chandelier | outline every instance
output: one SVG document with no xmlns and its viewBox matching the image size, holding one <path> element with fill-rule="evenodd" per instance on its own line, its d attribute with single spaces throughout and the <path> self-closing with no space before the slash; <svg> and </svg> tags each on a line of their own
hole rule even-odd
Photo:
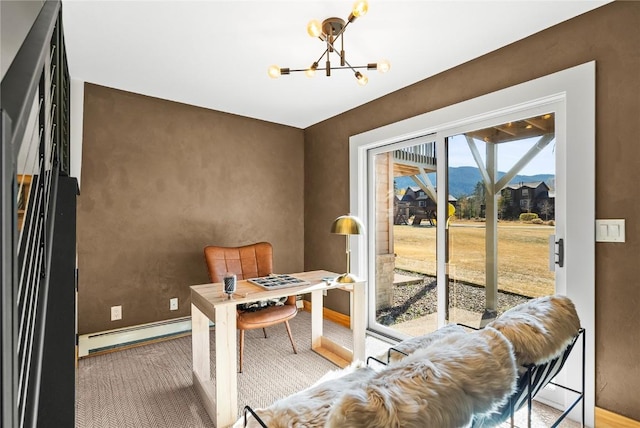
<svg viewBox="0 0 640 428">
<path fill-rule="evenodd" d="M 386 60 L 382 60 L 375 63 L 369 63 L 366 65 L 354 66 L 349 63 L 346 58 L 344 48 L 344 34 L 349 24 L 353 22 L 359 17 L 364 16 L 368 10 L 368 2 L 365 0 L 360 0 L 355 3 L 351 12 L 346 21 L 340 18 L 335 17 L 327 18 L 321 23 L 315 19 L 310 21 L 307 26 L 307 33 L 312 37 L 320 39 L 325 45 L 325 49 L 321 56 L 306 69 L 299 69 L 281 68 L 276 65 L 269 66 L 268 73 L 269 77 L 273 78 L 277 78 L 282 75 L 288 75 L 293 72 L 299 72 L 304 71 L 308 77 L 314 77 L 317 71 L 324 71 L 327 77 L 331 76 L 331 70 L 347 69 L 353 71 L 358 83 L 363 86 L 368 83 L 368 77 L 357 69 L 365 69 L 370 70 L 375 69 L 382 73 L 386 73 L 390 68 L 390 63 Z M 340 59 L 340 66 L 332 66 L 330 60 L 330 53 L 338 55 Z M 325 61 L 325 68 L 317 68 L 324 57 Z M 337 49 L 336 44 L 340 43 L 340 49 Z"/>
</svg>

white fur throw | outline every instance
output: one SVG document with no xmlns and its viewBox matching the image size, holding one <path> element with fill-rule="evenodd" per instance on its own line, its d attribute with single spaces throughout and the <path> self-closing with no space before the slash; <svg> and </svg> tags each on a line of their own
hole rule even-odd
<svg viewBox="0 0 640 428">
<path fill-rule="evenodd" d="M 376 357 L 379 360 L 386 362 L 388 354 L 390 361 L 396 361 L 406 357 L 402 353 L 407 354 L 411 354 L 419 349 L 425 348 L 435 341 L 440 339 L 452 333 L 466 333 L 466 330 L 462 326 L 455 324 L 449 324 L 441 328 L 425 335 L 417 336 L 400 342 L 392 348 L 402 352 L 403 353 L 396 352 L 392 350 L 389 354 L 386 353 Z"/>
<path fill-rule="evenodd" d="M 558 356 L 578 333 L 580 326 L 580 321 L 573 303 L 565 296 L 556 295 L 537 298 L 512 308 L 504 313 L 497 319 L 487 325 L 496 329 L 506 336 L 513 346 L 516 358 L 516 363 L 520 366 L 531 364 L 542 364 Z"/>
<path fill-rule="evenodd" d="M 266 408 L 255 411 L 269 428 L 418 428 L 469 427 L 475 417 L 482 419 L 503 406 L 514 392 L 517 384 L 517 367 L 529 364 L 542 364 L 558 356 L 578 333 L 580 324 L 574 305 L 567 297 L 557 295 L 533 299 L 506 312 L 482 330 L 467 333 L 463 327 L 452 324 L 429 334 L 404 341 L 393 347 L 409 355 L 391 354 L 392 364 L 376 371 L 359 361 L 345 369 L 328 373 L 312 387 L 278 401 Z M 260 427 L 259 423 L 250 415 L 247 427 Z M 235 422 L 234 428 L 244 427 L 244 417 Z M 386 354 L 377 358 L 386 361 Z"/>
<path fill-rule="evenodd" d="M 466 427 L 470 425 L 474 414 L 489 414 L 503 404 L 515 389 L 517 372 L 511 345 L 503 335 L 494 329 L 488 328 L 483 330 L 467 334 L 453 332 L 433 342 L 429 347 L 418 350 L 378 372 L 362 387 L 346 390 L 330 414 L 326 427 L 355 428 L 389 428 Z"/>
<path fill-rule="evenodd" d="M 353 363 L 347 368 L 330 372 L 325 375 L 311 387 L 277 401 L 267 408 L 254 410 L 262 420 L 269 428 L 321 428 L 325 426 L 329 412 L 341 395 L 346 391 L 353 389 L 362 389 L 364 384 L 368 382 L 375 372 L 372 368 L 367 367 L 364 363 L 358 361 Z M 255 428 L 261 426 L 252 415 L 247 417 L 248 422 L 247 427 Z M 232 427 L 239 428 L 244 426 L 244 417 L 241 417 Z"/>
</svg>

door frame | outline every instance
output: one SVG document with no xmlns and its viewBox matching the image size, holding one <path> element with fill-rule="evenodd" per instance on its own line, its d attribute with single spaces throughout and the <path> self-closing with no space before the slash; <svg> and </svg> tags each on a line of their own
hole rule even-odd
<svg viewBox="0 0 640 428">
<path fill-rule="evenodd" d="M 586 333 L 585 378 L 585 424 L 592 427 L 594 423 L 595 389 L 595 140 L 595 60 L 562 71 L 381 127 L 350 137 L 350 212 L 360 217 L 369 231 L 368 204 L 369 200 L 368 181 L 368 150 L 449 129 L 462 127 L 466 124 L 490 119 L 499 115 L 507 115 L 550 102 L 561 102 L 564 106 L 556 120 L 556 134 L 564 132 L 567 144 L 556 144 L 556 181 L 559 192 L 556 198 L 556 212 L 570 220 L 564 230 L 556 230 L 556 236 L 565 238 L 565 268 L 556 270 L 556 276 L 560 275 L 567 286 L 566 293 L 574 303 Z M 358 240 L 352 247 L 352 271 L 363 279 L 370 276 L 368 241 Z M 574 379 L 579 379 L 580 365 L 576 359 L 574 364 L 571 360 L 566 366 L 571 388 L 581 389 Z M 443 144 L 437 144 L 437 158 L 444 159 L 445 149 Z M 444 218 L 445 204 L 438 202 L 438 218 Z M 438 228 L 438 242 L 444 242 L 444 229 Z M 438 163 L 438 175 L 446 177 L 440 169 L 445 165 Z M 580 193 L 568 191 L 564 189 L 578 189 Z M 440 191 L 438 199 L 445 198 Z M 438 276 L 445 274 L 439 269 Z"/>
</svg>

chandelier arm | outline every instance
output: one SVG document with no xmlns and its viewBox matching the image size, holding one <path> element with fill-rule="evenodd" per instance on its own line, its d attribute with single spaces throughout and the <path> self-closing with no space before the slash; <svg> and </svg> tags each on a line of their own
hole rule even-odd
<svg viewBox="0 0 640 428">
<path fill-rule="evenodd" d="M 333 38 L 333 44 L 330 37 L 326 37 L 326 41 L 327 43 L 333 51 L 338 52 L 334 45 L 340 38 L 341 48 L 339 55 L 340 57 L 340 63 L 343 67 L 345 62 L 344 43 L 344 33 L 347 27 L 351 22 L 347 20 L 344 26 L 341 28 L 339 32 L 332 36 Z"/>
<path fill-rule="evenodd" d="M 339 65 L 344 66 L 345 64 L 345 59 L 344 42 L 344 37 L 342 37 L 340 38 L 341 48 L 340 54 L 341 64 Z"/>
<path fill-rule="evenodd" d="M 303 68 L 305 69 L 289 69 L 289 72 L 304 72 L 308 70 L 309 69 Z M 316 69 L 319 70 L 324 70 L 322 69 Z"/>
<path fill-rule="evenodd" d="M 328 53 L 329 49 L 328 47 L 327 49 L 325 49 L 324 53 L 319 57 L 317 61 L 314 62 L 319 63 L 322 58 Z"/>
<path fill-rule="evenodd" d="M 331 72 L 330 55 L 331 51 L 334 50 L 331 42 L 332 36 L 330 33 L 326 38 L 325 43 L 326 41 L 327 48 L 325 52 L 326 54 L 325 70 L 325 74 L 328 78 L 329 77 L 331 76 Z"/>
<path fill-rule="evenodd" d="M 365 69 L 368 67 L 366 66 L 351 66 L 353 67 L 345 66 L 337 66 L 331 67 L 332 70 L 336 70 L 347 69 L 354 71 L 356 70 L 354 69 Z M 323 71 L 326 69 L 322 68 L 318 68 L 317 71 Z M 302 70 L 289 70 L 292 71 L 305 71 L 305 69 L 300 69 Z"/>
<path fill-rule="evenodd" d="M 350 65 L 348 61 L 346 61 L 346 58 L 344 61 L 346 64 L 348 68 L 349 68 L 355 73 L 356 71 L 354 67 Z"/>
<path fill-rule="evenodd" d="M 341 56 L 341 61 L 343 60 L 347 67 L 339 67 L 342 68 L 349 68 L 353 71 L 356 72 L 355 68 L 347 61 L 345 56 Z M 331 44 L 327 38 L 327 45 L 328 45 L 332 48 L 334 52 L 337 52 L 335 48 L 332 43 Z M 334 67 L 331 69 L 338 69 L 338 67 Z M 360 68 L 362 67 L 357 67 Z"/>
<path fill-rule="evenodd" d="M 331 67 L 332 70 L 334 70 L 349 69 L 353 71 L 356 69 L 366 69 L 369 67 L 365 65 L 361 65 L 363 66 L 343 66 Z M 304 69 L 289 69 L 289 72 L 304 72 L 308 70 L 307 68 L 302 68 Z M 316 71 L 325 71 L 325 68 L 317 68 Z"/>
</svg>

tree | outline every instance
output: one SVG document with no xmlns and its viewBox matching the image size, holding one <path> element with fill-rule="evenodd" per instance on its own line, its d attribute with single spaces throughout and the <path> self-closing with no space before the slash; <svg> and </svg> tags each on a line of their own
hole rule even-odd
<svg viewBox="0 0 640 428">
<path fill-rule="evenodd" d="M 548 220 L 549 214 L 553 213 L 554 205 L 547 199 L 546 199 L 542 201 L 542 202 L 539 206 L 540 213 L 544 215 L 545 216 L 545 220 Z"/>
<path fill-rule="evenodd" d="M 466 196 L 461 196 L 458 200 L 458 211 L 460 218 L 464 218 L 469 219 L 474 216 L 473 207 L 470 198 Z"/>
<path fill-rule="evenodd" d="M 498 204 L 498 209 L 502 219 L 508 219 L 512 217 L 511 209 L 512 199 L 512 195 L 509 190 L 505 191 L 503 190 L 499 199 Z"/>
<path fill-rule="evenodd" d="M 482 216 L 483 212 L 482 208 L 486 203 L 486 190 L 484 184 L 480 181 L 478 181 L 475 186 L 473 196 L 473 205 L 474 215 Z"/>
</svg>

